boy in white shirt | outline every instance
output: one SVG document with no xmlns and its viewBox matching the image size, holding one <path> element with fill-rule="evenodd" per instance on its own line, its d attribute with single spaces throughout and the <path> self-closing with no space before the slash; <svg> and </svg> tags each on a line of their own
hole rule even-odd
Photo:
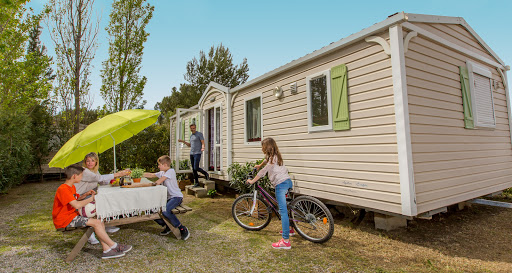
<svg viewBox="0 0 512 273">
<path fill-rule="evenodd" d="M 167 200 L 166 211 L 162 213 L 170 222 L 173 226 L 179 228 L 182 240 L 186 240 L 189 238 L 190 234 L 187 228 L 183 226 L 175 215 L 170 212 L 182 203 L 183 199 L 183 195 L 178 185 L 174 169 L 170 168 L 171 160 L 169 156 L 165 155 L 160 157 L 157 161 L 160 172 L 154 173 L 144 173 L 144 177 L 149 178 L 159 178 L 155 183 L 158 185 L 162 184 L 167 187 Z M 159 234 L 163 236 L 168 235 L 171 231 L 169 227 L 165 223 L 162 219 L 154 220 L 163 227 L 165 225 L 165 229 Z"/>
</svg>

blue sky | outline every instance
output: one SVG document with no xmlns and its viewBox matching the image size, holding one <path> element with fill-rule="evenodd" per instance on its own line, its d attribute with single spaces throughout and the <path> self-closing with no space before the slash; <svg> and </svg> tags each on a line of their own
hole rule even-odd
<svg viewBox="0 0 512 273">
<path fill-rule="evenodd" d="M 300 0 L 290 1 L 267 0 L 251 1 L 219 1 L 197 0 L 191 1 L 149 0 L 155 7 L 154 15 L 147 28 L 150 35 L 145 45 L 145 50 L 141 73 L 148 78 L 143 97 L 148 101 L 145 109 L 153 109 L 154 105 L 170 94 L 171 88 L 185 82 L 183 75 L 186 70 L 186 63 L 199 55 L 200 50 L 207 51 L 213 45 L 223 44 L 229 48 L 237 65 L 246 57 L 249 65 L 250 80 L 314 51 L 383 20 L 389 15 L 398 12 L 463 17 L 470 25 L 507 65 L 512 65 L 512 1 L 488 1 L 484 0 L 450 1 L 445 0 L 405 1 L 304 1 Z M 91 92 L 94 99 L 94 108 L 105 104 L 99 93 L 101 83 L 100 71 L 102 62 L 108 58 L 108 40 L 105 28 L 108 24 L 112 1 L 96 0 L 95 8 L 102 17 L 99 36 L 99 46 L 93 63 Z M 45 28 L 42 38 L 43 42 L 49 49 L 49 54 L 53 54 L 52 45 Z M 38 10 L 47 0 L 33 0 L 29 5 Z M 512 82 L 512 73 L 508 71 L 509 87 Z"/>
</svg>

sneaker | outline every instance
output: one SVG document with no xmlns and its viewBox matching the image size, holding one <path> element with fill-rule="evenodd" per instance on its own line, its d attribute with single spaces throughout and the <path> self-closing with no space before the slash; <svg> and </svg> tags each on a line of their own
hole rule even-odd
<svg viewBox="0 0 512 273">
<path fill-rule="evenodd" d="M 109 233 L 114 233 L 120 230 L 120 228 L 118 227 L 113 226 L 111 227 L 105 227 L 105 231 Z"/>
<path fill-rule="evenodd" d="M 281 239 L 277 242 L 272 244 L 272 247 L 275 249 L 291 249 L 291 244 L 289 242 L 287 243 L 283 240 L 285 239 Z"/>
<path fill-rule="evenodd" d="M 111 249 L 107 252 L 102 254 L 102 259 L 106 259 L 115 258 L 121 257 L 125 255 L 125 253 L 121 251 L 119 247 L 115 247 L 117 248 Z"/>
<path fill-rule="evenodd" d="M 201 187 L 199 183 L 197 183 L 193 185 L 193 188 L 196 188 Z"/>
<path fill-rule="evenodd" d="M 130 245 L 122 244 L 118 243 L 116 249 L 121 252 L 126 253 L 132 250 L 133 247 Z"/>
<path fill-rule="evenodd" d="M 210 180 L 210 176 L 207 172 L 205 175 L 206 180 Z"/>
<path fill-rule="evenodd" d="M 290 236 L 295 236 L 296 234 L 295 230 L 291 229 L 290 228 L 289 235 Z M 283 233 L 283 231 L 280 231 L 280 235 L 284 234 Z"/>
<path fill-rule="evenodd" d="M 95 235 L 94 231 L 88 239 L 88 243 L 92 245 L 95 245 L 100 243 L 95 236 Z"/>
<path fill-rule="evenodd" d="M 167 225 L 164 230 L 161 232 L 160 233 L 161 236 L 165 236 L 169 234 L 171 231 L 169 227 Z"/>
<path fill-rule="evenodd" d="M 88 241 L 89 244 L 94 245 L 101 243 L 98 241 L 100 240 L 98 240 L 95 238 L 89 238 Z"/>
<path fill-rule="evenodd" d="M 185 226 L 182 225 L 179 229 L 180 231 L 182 241 L 183 240 L 187 240 L 190 236 L 190 234 L 188 230 Z"/>
</svg>

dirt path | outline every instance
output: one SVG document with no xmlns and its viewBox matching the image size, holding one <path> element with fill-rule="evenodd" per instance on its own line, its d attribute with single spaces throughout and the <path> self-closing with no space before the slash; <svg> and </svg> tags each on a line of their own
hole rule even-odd
<svg viewBox="0 0 512 273">
<path fill-rule="evenodd" d="M 231 217 L 230 211 L 233 197 L 225 197 L 217 199 L 196 199 L 187 195 L 184 202 L 194 210 L 179 218 L 191 231 L 191 239 L 181 242 L 170 236 L 159 236 L 160 227 L 152 222 L 141 223 L 122 226 L 120 231 L 112 235 L 113 240 L 133 244 L 135 249 L 123 258 L 105 261 L 100 259 L 101 247 L 87 245 L 73 263 L 66 264 L 63 260 L 82 234 L 76 233 L 64 235 L 55 231 L 51 218 L 51 211 L 55 190 L 62 182 L 52 182 L 25 184 L 0 197 L 0 271 L 11 272 L 109 271 L 118 272 L 269 272 L 289 271 L 294 272 L 512 272 L 512 240 L 510 222 L 512 210 L 476 205 L 463 211 L 447 213 L 430 220 L 417 220 L 410 223 L 408 228 L 390 232 L 375 231 L 370 217 L 366 217 L 359 227 L 353 227 L 348 218 L 335 217 L 335 234 L 330 241 L 322 245 L 314 244 L 297 237 L 292 237 L 292 249 L 288 251 L 278 251 L 270 249 L 270 244 L 279 238 L 280 222 L 273 220 L 267 229 L 257 232 L 249 232 L 238 227 Z"/>
</svg>

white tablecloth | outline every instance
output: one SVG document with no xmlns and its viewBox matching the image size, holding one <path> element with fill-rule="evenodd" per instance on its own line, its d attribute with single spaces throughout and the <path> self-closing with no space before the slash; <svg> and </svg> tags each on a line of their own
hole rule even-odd
<svg viewBox="0 0 512 273">
<path fill-rule="evenodd" d="M 167 197 L 167 187 L 160 185 L 147 187 L 131 188 L 112 187 L 109 185 L 99 186 L 96 197 L 95 198 L 97 218 L 103 220 L 107 218 L 112 219 L 117 219 L 120 215 L 127 217 L 139 215 L 143 212 L 147 214 L 161 210 L 165 212 Z"/>
</svg>

